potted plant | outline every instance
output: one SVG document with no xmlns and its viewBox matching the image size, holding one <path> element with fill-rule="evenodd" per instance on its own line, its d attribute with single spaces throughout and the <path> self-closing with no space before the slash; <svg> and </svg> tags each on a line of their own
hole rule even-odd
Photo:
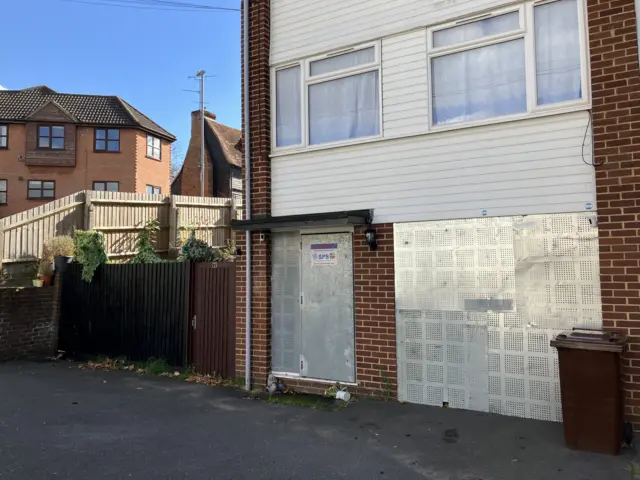
<svg viewBox="0 0 640 480">
<path fill-rule="evenodd" d="M 39 276 L 39 262 L 38 264 L 34 264 L 31 268 L 33 269 L 34 278 L 32 279 L 32 283 L 34 287 L 42 287 L 43 285 L 43 281 Z"/>
<path fill-rule="evenodd" d="M 53 277 L 53 263 L 44 260 L 39 262 L 38 269 L 38 279 L 42 280 L 42 286 L 51 286 Z"/>
<path fill-rule="evenodd" d="M 51 239 L 44 243 L 43 248 L 43 260 L 54 264 L 53 270 L 60 270 L 63 266 L 65 264 L 70 262 L 74 255 L 75 245 L 73 238 L 67 235 L 58 236 Z"/>
</svg>

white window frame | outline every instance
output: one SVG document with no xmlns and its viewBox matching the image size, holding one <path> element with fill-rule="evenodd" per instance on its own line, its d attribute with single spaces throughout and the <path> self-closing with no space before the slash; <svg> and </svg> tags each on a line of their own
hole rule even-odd
<svg viewBox="0 0 640 480">
<path fill-rule="evenodd" d="M 285 63 L 271 68 L 271 99 L 272 151 L 277 152 L 298 151 L 308 149 L 319 149 L 345 145 L 357 144 L 383 137 L 382 90 L 381 41 L 379 40 L 337 50 L 297 61 Z M 379 121 L 379 133 L 375 135 L 311 145 L 309 142 L 310 132 L 308 91 L 311 85 L 375 71 L 378 71 Z M 301 114 L 301 144 L 277 147 L 276 92 L 276 73 L 281 70 L 285 70 L 293 67 L 299 67 L 302 76 L 300 84 Z M 366 64 L 315 76 L 311 76 L 311 63 L 317 61 L 374 47 L 374 61 Z"/>
<path fill-rule="evenodd" d="M 588 107 L 590 99 L 590 84 L 585 31 L 585 9 L 583 0 L 577 0 L 578 16 L 578 30 L 580 50 L 581 70 L 581 89 L 582 97 L 579 99 L 541 105 L 537 105 L 537 80 L 535 42 L 534 10 L 536 6 L 552 3 L 560 0 L 540 0 L 494 10 L 483 14 L 471 16 L 464 19 L 427 28 L 427 91 L 429 110 L 428 131 L 438 131 L 482 125 L 525 118 L 546 112 L 582 106 Z M 432 90 L 433 88 L 432 59 L 438 57 L 515 40 L 524 38 L 526 106 L 526 111 L 515 114 L 490 117 L 477 120 L 438 125 L 434 124 L 434 118 Z M 433 36 L 434 32 L 513 12 L 518 12 L 520 20 L 520 29 L 444 47 L 434 47 Z"/>
<path fill-rule="evenodd" d="M 158 161 L 162 161 L 162 140 L 158 137 L 148 134 L 147 133 L 146 154 L 147 157 Z M 158 152 L 158 156 L 155 156 L 156 149 Z M 156 148 L 155 144 L 157 140 L 158 145 Z M 151 153 L 149 153 L 149 149 L 151 149 Z M 151 144 L 150 142 L 151 139 Z"/>
</svg>

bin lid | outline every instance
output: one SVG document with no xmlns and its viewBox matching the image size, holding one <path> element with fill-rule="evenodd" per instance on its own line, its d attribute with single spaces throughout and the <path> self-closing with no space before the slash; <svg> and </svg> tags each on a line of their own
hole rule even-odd
<svg viewBox="0 0 640 480">
<path fill-rule="evenodd" d="M 616 332 L 593 330 L 580 330 L 576 329 L 571 332 L 560 334 L 554 339 L 550 343 L 552 347 L 561 348 L 601 351 L 614 352 L 623 352 L 625 347 L 626 340 L 626 336 Z"/>
</svg>

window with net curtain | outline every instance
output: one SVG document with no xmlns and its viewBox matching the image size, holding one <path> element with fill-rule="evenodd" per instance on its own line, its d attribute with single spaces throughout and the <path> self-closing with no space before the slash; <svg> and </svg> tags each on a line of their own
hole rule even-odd
<svg viewBox="0 0 640 480">
<path fill-rule="evenodd" d="M 305 82 L 308 94 L 306 114 L 308 124 L 309 144 L 314 145 L 378 135 L 380 130 L 379 73 L 377 68 L 375 46 L 315 61 L 309 62 L 309 78 Z M 303 144 L 301 86 L 302 74 L 300 65 L 276 71 L 276 147 L 284 147 Z"/>
<path fill-rule="evenodd" d="M 581 67 L 577 0 L 560 0 L 555 2 L 536 6 L 534 10 L 536 57 L 537 100 L 538 105 L 542 105 L 580 99 L 582 94 Z"/>
<path fill-rule="evenodd" d="M 513 33 L 513 37 L 485 46 L 474 47 L 473 42 L 454 52 L 431 58 L 432 108 L 432 121 L 434 125 L 443 125 L 527 112 L 527 91 L 536 87 L 527 84 L 526 75 L 525 33 L 521 29 L 519 12 L 516 11 L 463 25 L 433 32 L 433 48 L 455 47 L 464 42 L 482 41 L 492 35 Z M 537 105 L 582 99 L 578 16 L 576 0 L 559 0 L 554 2 L 534 7 L 534 32 L 530 33 L 535 35 L 535 64 L 537 84 Z"/>
<path fill-rule="evenodd" d="M 313 145 L 378 135 L 380 131 L 379 70 L 367 72 L 352 74 L 334 79 L 329 79 L 310 84 L 308 92 L 309 100 L 309 143 Z M 372 65 L 375 61 L 375 46 L 312 62 L 310 66 L 311 81 L 321 75 L 339 75 L 342 71 L 364 65 Z"/>
</svg>

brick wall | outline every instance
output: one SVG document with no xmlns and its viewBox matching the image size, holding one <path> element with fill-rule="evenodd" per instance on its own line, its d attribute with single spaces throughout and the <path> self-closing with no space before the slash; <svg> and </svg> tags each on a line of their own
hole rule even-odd
<svg viewBox="0 0 640 480">
<path fill-rule="evenodd" d="M 0 361 L 36 358 L 42 358 L 54 355 L 57 349 L 57 336 L 59 304 L 58 299 L 58 287 L 45 287 L 41 288 L 24 288 L 20 289 L 8 288 L 0 288 Z"/>
<path fill-rule="evenodd" d="M 596 165 L 596 182 L 599 228 L 602 301 L 605 328 L 619 330 L 630 336 L 630 350 L 623 359 L 623 372 L 626 394 L 626 416 L 639 427 L 640 423 L 640 219 L 640 106 L 640 81 L 634 0 L 588 0 L 588 20 L 592 86 L 594 153 Z"/>
<path fill-rule="evenodd" d="M 180 182 L 180 191 L 175 194 L 193 196 L 200 196 L 201 192 L 200 180 L 201 176 L 200 163 L 201 137 L 201 124 L 199 111 L 195 111 L 191 113 L 191 135 L 187 151 L 178 181 Z M 209 150 L 205 147 L 205 177 L 206 181 L 204 194 L 208 197 L 213 196 L 213 188 L 212 161 L 209 154 Z"/>
<path fill-rule="evenodd" d="M 270 40 L 270 0 L 254 0 L 250 3 L 249 18 L 250 44 L 249 49 L 250 70 L 248 79 L 250 90 L 249 98 L 251 134 L 250 138 L 251 156 L 251 213 L 253 217 L 271 213 L 270 128 L 270 75 L 269 62 Z M 252 251 L 243 253 L 252 257 L 252 372 L 253 380 L 258 384 L 264 384 L 270 369 L 270 247 L 269 234 L 265 235 L 265 240 L 261 241 L 259 233 L 252 233 Z M 245 282 L 245 258 L 241 258 L 237 270 L 238 295 L 237 300 L 237 338 L 242 344 L 236 354 L 236 372 L 244 372 L 245 366 L 244 352 L 245 324 L 246 319 L 244 290 Z M 244 84 L 247 80 L 243 71 L 243 127 L 244 121 Z M 243 204 L 246 205 L 246 189 L 243 185 Z M 237 242 L 244 242 L 244 235 L 238 235 Z M 241 12 L 243 25 L 245 20 L 245 12 Z"/>
<path fill-rule="evenodd" d="M 378 247 L 376 251 L 371 251 L 365 240 L 364 233 L 365 228 L 357 228 L 354 233 L 354 274 L 356 338 L 356 370 L 359 389 L 362 393 L 377 395 L 384 393 L 386 389 L 392 389 L 393 398 L 397 398 L 396 326 L 395 309 L 393 224 L 374 225 L 377 235 Z"/>
</svg>

